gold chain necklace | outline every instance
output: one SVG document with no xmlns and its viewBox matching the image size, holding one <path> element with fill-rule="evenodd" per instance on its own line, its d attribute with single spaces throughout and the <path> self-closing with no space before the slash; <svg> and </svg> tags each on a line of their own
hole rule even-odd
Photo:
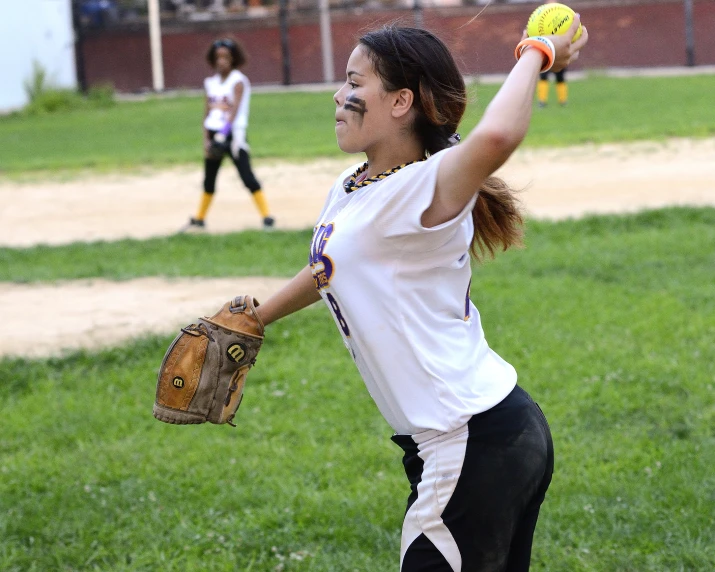
<svg viewBox="0 0 715 572">
<path fill-rule="evenodd" d="M 344 183 L 344 188 L 346 193 L 350 193 L 360 188 L 382 180 L 392 174 L 409 165 L 425 160 L 425 158 L 402 164 L 387 170 L 375 176 L 356 182 L 359 177 L 368 169 L 368 162 L 366 162 L 357 169 Z"/>
</svg>

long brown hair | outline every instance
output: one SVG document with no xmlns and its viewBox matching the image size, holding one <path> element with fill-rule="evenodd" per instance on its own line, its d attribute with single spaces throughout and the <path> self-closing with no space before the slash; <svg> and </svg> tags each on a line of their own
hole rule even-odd
<svg viewBox="0 0 715 572">
<path fill-rule="evenodd" d="M 454 60 L 446 45 L 432 33 L 423 29 L 387 25 L 382 28 L 368 33 L 359 38 L 359 43 L 367 48 L 369 57 L 386 90 L 390 92 L 405 88 L 410 89 L 414 95 L 414 106 L 417 116 L 413 128 L 423 144 L 426 154 L 431 155 L 454 144 L 453 137 L 464 114 L 467 102 L 466 86 Z M 474 259 L 482 261 L 486 256 L 493 257 L 497 250 L 505 250 L 512 246 L 521 246 L 523 237 L 523 221 L 513 189 L 499 177 L 490 176 L 482 183 L 472 215 L 474 223 L 474 235 L 469 249 Z"/>
</svg>

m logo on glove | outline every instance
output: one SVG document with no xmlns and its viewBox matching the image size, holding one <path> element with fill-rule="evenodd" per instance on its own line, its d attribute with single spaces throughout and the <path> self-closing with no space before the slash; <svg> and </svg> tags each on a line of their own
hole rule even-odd
<svg viewBox="0 0 715 572">
<path fill-rule="evenodd" d="M 236 343 L 227 348 L 227 353 L 229 357 L 233 361 L 237 363 L 245 356 L 245 350 L 240 344 Z"/>
<path fill-rule="evenodd" d="M 174 387 L 180 389 L 184 387 L 184 379 L 178 376 L 173 379 L 172 383 Z"/>
</svg>

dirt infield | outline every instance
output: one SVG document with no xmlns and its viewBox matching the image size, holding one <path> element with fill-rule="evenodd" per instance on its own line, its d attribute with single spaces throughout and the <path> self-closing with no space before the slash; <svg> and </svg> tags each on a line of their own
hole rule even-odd
<svg viewBox="0 0 715 572">
<path fill-rule="evenodd" d="M 0 314 L 13 339 L 0 345 L 0 355 L 50 355 L 81 347 L 101 347 L 149 332 L 169 332 L 200 315 L 211 311 L 234 294 L 252 293 L 260 300 L 279 288 L 283 281 L 256 277 L 237 279 L 164 280 L 151 278 L 119 282 L 95 280 L 50 284 L 0 284 Z M 521 197 L 528 216 L 554 219 L 600 213 L 629 212 L 668 205 L 715 205 L 715 138 L 700 140 L 675 140 L 624 145 L 582 146 L 565 149 L 519 150 L 498 173 L 522 191 Z M 198 167 L 179 167 L 167 171 L 80 177 L 70 180 L 13 182 L 0 179 L 0 246 L 23 247 L 39 244 L 60 244 L 80 241 L 113 240 L 126 237 L 142 239 L 174 233 L 195 209 L 200 194 L 201 173 Z M 322 160 L 305 164 L 256 162 L 255 169 L 275 213 L 278 229 L 312 228 L 329 186 L 342 169 L 360 160 L 354 156 L 335 160 Z M 208 232 L 222 233 L 261 226 L 248 194 L 240 186 L 235 172 L 227 166 L 220 173 L 216 198 L 208 219 Z M 51 311 L 45 301 L 52 298 Z"/>
</svg>

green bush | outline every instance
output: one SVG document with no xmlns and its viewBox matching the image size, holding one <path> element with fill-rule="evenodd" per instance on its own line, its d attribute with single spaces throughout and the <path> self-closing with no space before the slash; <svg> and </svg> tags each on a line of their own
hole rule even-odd
<svg viewBox="0 0 715 572">
<path fill-rule="evenodd" d="M 25 113 L 29 115 L 37 115 L 47 113 L 53 113 L 75 109 L 82 107 L 83 103 L 82 96 L 73 90 L 67 89 L 59 89 L 49 88 L 37 94 L 24 109 Z"/>
<path fill-rule="evenodd" d="M 47 73 L 43 66 L 34 60 L 32 74 L 23 84 L 30 103 L 23 109 L 23 114 L 32 116 L 73 110 L 90 107 L 95 108 L 107 108 L 115 104 L 115 98 L 114 87 L 108 83 L 98 84 L 90 87 L 86 96 L 72 89 L 54 87 L 48 82 Z"/>
</svg>

